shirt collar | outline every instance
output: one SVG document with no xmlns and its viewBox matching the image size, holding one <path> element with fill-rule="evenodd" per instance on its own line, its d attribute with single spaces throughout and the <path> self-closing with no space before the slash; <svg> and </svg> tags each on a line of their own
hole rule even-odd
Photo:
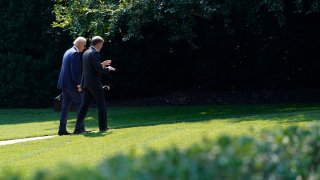
<svg viewBox="0 0 320 180">
<path fill-rule="evenodd" d="M 77 52 L 79 52 L 78 48 L 75 46 L 73 47 L 75 48 Z"/>
<path fill-rule="evenodd" d="M 101 51 L 98 51 L 94 46 L 90 46 L 94 49 L 95 49 L 95 51 L 99 53 Z"/>
</svg>

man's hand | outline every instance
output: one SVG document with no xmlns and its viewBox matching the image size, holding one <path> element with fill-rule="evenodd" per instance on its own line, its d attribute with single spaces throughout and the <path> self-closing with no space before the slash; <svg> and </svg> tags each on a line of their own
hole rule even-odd
<svg viewBox="0 0 320 180">
<path fill-rule="evenodd" d="M 77 85 L 77 91 L 80 92 L 82 91 L 81 85 Z"/>
<path fill-rule="evenodd" d="M 100 64 L 104 67 L 109 66 L 111 64 L 112 60 L 106 60 L 104 61 Z"/>
<path fill-rule="evenodd" d="M 110 70 L 108 71 L 115 71 L 116 69 L 111 66 L 105 67 Z"/>
</svg>

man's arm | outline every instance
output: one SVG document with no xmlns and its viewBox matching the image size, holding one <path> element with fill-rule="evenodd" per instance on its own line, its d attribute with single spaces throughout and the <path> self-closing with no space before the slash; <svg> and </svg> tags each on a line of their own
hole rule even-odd
<svg viewBox="0 0 320 180">
<path fill-rule="evenodd" d="M 82 66 L 81 68 L 80 56 L 78 52 L 74 52 L 71 56 L 71 73 L 72 79 L 78 87 L 78 84 L 79 86 L 81 82 Z"/>
<path fill-rule="evenodd" d="M 94 55 L 94 59 L 93 63 L 96 70 L 97 71 L 104 74 L 109 74 L 109 71 L 113 71 L 115 70 L 114 68 L 110 66 L 106 68 L 104 68 L 100 61 L 101 59 L 101 58 L 100 54 L 96 53 Z"/>
</svg>

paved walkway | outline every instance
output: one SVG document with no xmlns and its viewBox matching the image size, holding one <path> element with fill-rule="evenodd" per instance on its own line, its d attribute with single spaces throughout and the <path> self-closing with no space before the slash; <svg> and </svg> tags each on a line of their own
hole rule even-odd
<svg viewBox="0 0 320 180">
<path fill-rule="evenodd" d="M 18 143 L 23 142 L 38 140 L 52 138 L 57 136 L 58 135 L 53 135 L 51 136 L 36 137 L 28 138 L 18 139 L 10 140 L 6 140 L 0 141 L 0 146 L 5 145 Z"/>
</svg>

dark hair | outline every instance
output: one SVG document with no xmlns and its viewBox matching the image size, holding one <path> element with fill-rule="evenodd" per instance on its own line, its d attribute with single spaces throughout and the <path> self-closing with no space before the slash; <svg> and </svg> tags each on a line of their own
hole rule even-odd
<svg viewBox="0 0 320 180">
<path fill-rule="evenodd" d="M 98 36 L 94 36 L 91 41 L 91 45 L 93 46 L 97 45 L 97 44 L 102 42 L 103 44 L 104 40 L 102 37 Z"/>
</svg>

